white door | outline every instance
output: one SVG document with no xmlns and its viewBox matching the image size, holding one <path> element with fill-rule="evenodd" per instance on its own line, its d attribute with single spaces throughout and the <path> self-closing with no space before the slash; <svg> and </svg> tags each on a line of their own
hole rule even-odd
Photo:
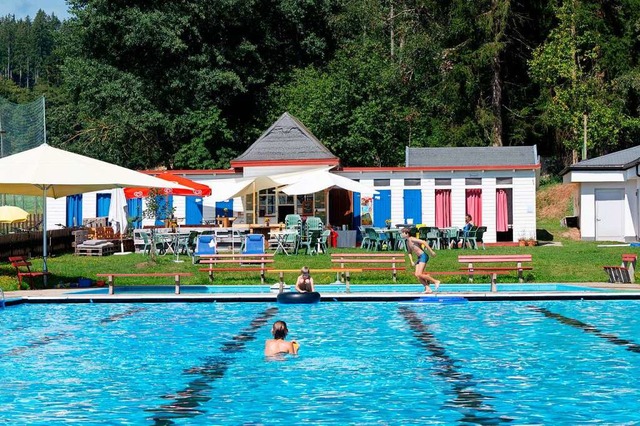
<svg viewBox="0 0 640 426">
<path fill-rule="evenodd" d="M 624 241 L 624 189 L 595 189 L 595 217 L 596 221 L 595 228 L 596 233 L 595 238 L 598 241 Z"/>
</svg>

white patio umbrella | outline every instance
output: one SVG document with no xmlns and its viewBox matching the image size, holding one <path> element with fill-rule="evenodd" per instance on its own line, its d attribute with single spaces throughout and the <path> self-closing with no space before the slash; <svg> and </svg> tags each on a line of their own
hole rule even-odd
<svg viewBox="0 0 640 426">
<path fill-rule="evenodd" d="M 184 186 L 105 162 L 52 147 L 47 144 L 43 144 L 37 147 L 0 159 L 0 193 L 10 194 L 43 196 L 43 270 L 47 271 L 47 256 L 46 197 L 58 198 L 81 193 L 107 189 L 120 188 L 133 186 L 186 189 Z"/>
<path fill-rule="evenodd" d="M 120 236 L 121 249 L 121 253 L 125 253 L 123 243 L 123 236 L 127 229 L 128 221 L 127 203 L 124 191 L 122 188 L 116 188 L 112 190 L 108 214 L 108 218 L 115 233 L 119 232 Z"/>
</svg>

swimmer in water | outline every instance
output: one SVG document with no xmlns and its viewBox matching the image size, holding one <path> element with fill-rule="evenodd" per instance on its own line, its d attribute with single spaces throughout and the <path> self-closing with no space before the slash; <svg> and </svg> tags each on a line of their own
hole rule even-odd
<svg viewBox="0 0 640 426">
<path fill-rule="evenodd" d="M 294 341 L 285 341 L 288 331 L 287 324 L 283 321 L 277 321 L 273 324 L 272 331 L 273 339 L 266 340 L 264 354 L 267 356 L 271 356 L 279 354 L 297 354 L 298 352 L 299 344 Z"/>
</svg>

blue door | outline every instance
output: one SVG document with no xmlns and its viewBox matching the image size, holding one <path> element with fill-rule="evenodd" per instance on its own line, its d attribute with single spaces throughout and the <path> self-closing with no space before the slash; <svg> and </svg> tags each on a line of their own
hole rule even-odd
<svg viewBox="0 0 640 426">
<path fill-rule="evenodd" d="M 223 217 L 227 216 L 230 217 L 233 215 L 233 200 L 226 200 L 228 201 L 216 202 L 215 207 L 215 216 L 218 217 L 218 216 Z M 225 209 L 226 207 L 227 211 L 225 212 L 224 208 Z"/>
<path fill-rule="evenodd" d="M 66 196 L 66 206 L 67 210 L 66 219 L 66 226 L 69 227 L 82 226 L 82 194 L 75 194 L 77 195 Z"/>
<path fill-rule="evenodd" d="M 190 196 L 186 197 L 186 212 L 185 225 L 198 225 L 202 224 L 203 216 L 203 201 L 202 197 Z"/>
<path fill-rule="evenodd" d="M 170 214 L 167 213 L 173 209 L 173 196 L 169 195 L 170 196 L 166 196 L 157 196 L 156 201 L 158 208 L 158 212 L 156 212 L 156 219 L 155 226 L 164 226 L 165 220 L 169 218 Z"/>
<path fill-rule="evenodd" d="M 103 193 L 98 193 L 96 201 L 96 217 L 104 217 L 108 216 L 109 212 L 110 205 L 111 199 L 111 194 Z"/>
<path fill-rule="evenodd" d="M 357 235 L 357 241 L 361 241 L 362 237 L 359 230 L 359 226 L 361 225 L 361 209 L 360 207 L 361 197 L 360 193 L 353 192 L 353 220 L 351 229 L 358 230 Z"/>
<path fill-rule="evenodd" d="M 422 204 L 421 189 L 404 189 L 404 222 L 405 224 L 409 223 L 408 219 L 412 219 L 412 224 L 417 224 L 421 223 L 422 219 Z"/>
<path fill-rule="evenodd" d="M 386 226 L 386 220 L 391 218 L 391 190 L 378 190 L 379 194 L 375 194 L 373 197 L 373 221 L 374 227 L 379 227 L 381 228 Z"/>
<path fill-rule="evenodd" d="M 127 200 L 127 209 L 129 218 L 135 218 L 131 225 L 135 228 L 142 228 L 142 198 L 136 198 Z"/>
</svg>

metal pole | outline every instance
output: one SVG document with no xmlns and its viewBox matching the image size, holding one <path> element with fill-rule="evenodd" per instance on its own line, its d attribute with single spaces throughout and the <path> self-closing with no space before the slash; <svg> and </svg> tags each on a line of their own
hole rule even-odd
<svg viewBox="0 0 640 426">
<path fill-rule="evenodd" d="M 46 203 L 47 193 L 47 186 L 43 184 L 43 220 L 42 224 L 43 232 L 43 272 L 48 272 L 47 261 L 47 248 L 48 243 L 47 238 L 47 224 L 46 207 L 47 201 Z M 43 277 L 45 288 L 47 284 L 47 274 L 44 274 Z"/>
</svg>

